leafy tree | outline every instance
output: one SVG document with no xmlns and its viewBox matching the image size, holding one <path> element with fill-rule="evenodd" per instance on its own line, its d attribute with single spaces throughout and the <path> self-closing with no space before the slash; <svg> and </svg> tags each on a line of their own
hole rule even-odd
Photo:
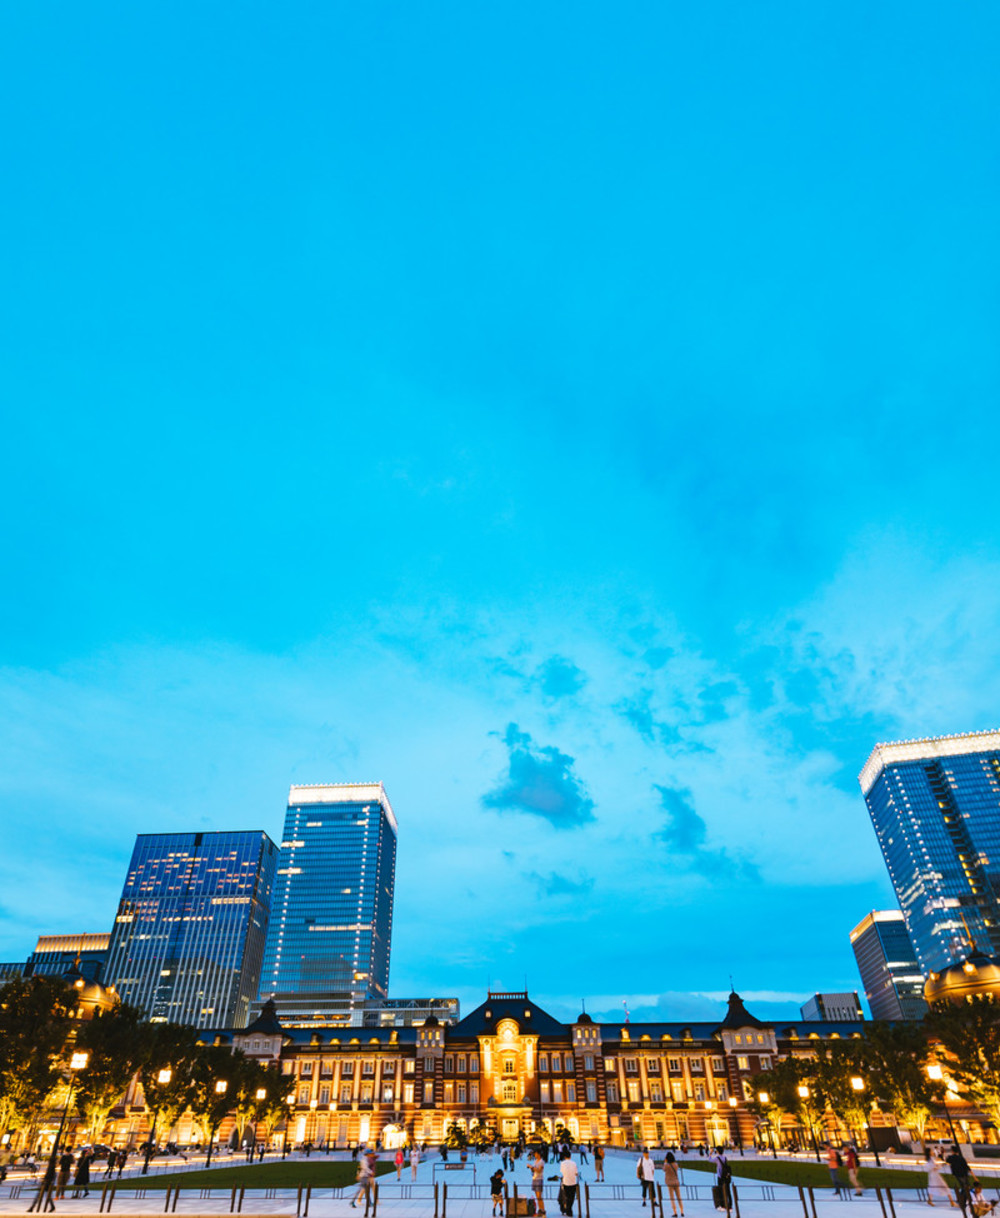
<svg viewBox="0 0 1000 1218">
<path fill-rule="evenodd" d="M 451 1122 L 448 1127 L 446 1139 L 446 1146 L 450 1148 L 465 1149 L 468 1145 L 468 1139 L 464 1128 L 456 1122 Z"/>
<path fill-rule="evenodd" d="M 473 1125 L 469 1133 L 469 1142 L 478 1150 L 483 1150 L 492 1145 L 495 1140 L 495 1135 L 487 1123 L 477 1120 Z"/>
<path fill-rule="evenodd" d="M 940 1004 L 925 1017 L 925 1025 L 931 1038 L 939 1043 L 947 1059 L 948 1072 L 955 1080 L 960 1095 L 990 1117 L 994 1123 L 1000 1125 L 1000 1005 L 992 995 L 976 995 L 959 1004 Z"/>
<path fill-rule="evenodd" d="M 170 1023 L 149 1024 L 149 1044 L 147 1052 L 139 1068 L 139 1077 L 146 1106 L 153 1115 L 152 1127 L 158 1126 L 162 1135 L 166 1136 L 189 1104 L 195 1063 L 200 1053 L 196 1032 L 192 1027 Z M 149 1141 L 153 1142 L 153 1128 L 151 1128 Z"/>
<path fill-rule="evenodd" d="M 814 1082 L 821 1102 L 846 1125 L 852 1137 L 867 1124 L 870 1089 L 859 1091 L 853 1087 L 851 1079 L 858 1076 L 864 1077 L 863 1043 L 859 1040 L 852 1039 L 833 1042 L 820 1050 L 815 1060 Z"/>
<path fill-rule="evenodd" d="M 247 1128 L 266 1121 L 269 1133 L 285 1113 L 286 1107 L 284 1102 L 289 1080 L 283 1077 L 278 1070 L 266 1067 L 254 1059 L 244 1057 L 235 1060 L 230 1072 L 227 1093 L 230 1097 L 239 1144 L 243 1143 Z"/>
<path fill-rule="evenodd" d="M 33 1127 L 47 1098 L 60 1081 L 65 1050 L 72 1026 L 72 1014 L 75 1007 L 72 992 L 61 978 L 47 977 L 14 978 L 0 989 L 0 1131 L 5 1132 Z"/>
<path fill-rule="evenodd" d="M 144 1023 L 139 1009 L 128 1004 L 120 1003 L 108 1010 L 99 1013 L 80 1027 L 73 1047 L 88 1052 L 88 1066 L 78 1074 L 76 1082 L 76 1107 L 83 1117 L 90 1141 L 98 1141 L 111 1110 L 120 1099 L 149 1051 L 152 1025 Z"/>
<path fill-rule="evenodd" d="M 225 1117 L 234 1109 L 233 1087 L 238 1093 L 241 1078 L 247 1071 L 245 1054 L 238 1050 L 230 1051 L 225 1046 L 201 1046 L 193 1064 L 192 1080 L 189 1096 L 189 1108 L 205 1133 L 208 1146 L 206 1168 L 210 1166 L 215 1136 Z"/>
<path fill-rule="evenodd" d="M 872 1089 L 877 1097 L 894 1113 L 898 1123 L 911 1128 L 922 1142 L 927 1122 L 933 1109 L 933 1091 L 926 1072 L 926 1065 L 929 1049 L 926 1031 L 921 1024 L 874 1021 L 867 1025 L 864 1046 L 864 1057 Z"/>
</svg>

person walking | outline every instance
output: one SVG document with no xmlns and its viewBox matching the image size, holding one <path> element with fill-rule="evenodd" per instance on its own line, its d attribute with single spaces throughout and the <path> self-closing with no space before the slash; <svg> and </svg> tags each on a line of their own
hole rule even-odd
<svg viewBox="0 0 1000 1218">
<path fill-rule="evenodd" d="M 490 1187 L 492 1210 L 492 1218 L 502 1218 L 504 1206 L 504 1173 L 502 1168 L 498 1168 L 490 1177 Z"/>
<path fill-rule="evenodd" d="M 577 1195 L 579 1178 L 578 1167 L 572 1158 L 569 1149 L 564 1149 L 561 1155 L 560 1167 L 562 1202 L 561 1209 L 566 1218 L 572 1218 L 573 1210 Z"/>
<path fill-rule="evenodd" d="M 946 1157 L 946 1162 L 956 1182 L 955 1193 L 959 1205 L 964 1215 L 969 1211 L 971 1204 L 971 1181 L 975 1179 L 967 1161 L 962 1154 L 957 1144 L 953 1144 L 951 1153 Z"/>
<path fill-rule="evenodd" d="M 928 1204 L 932 1206 L 936 1204 L 951 1204 L 951 1196 L 943 1175 L 943 1163 L 929 1147 L 925 1153 L 927 1164 L 928 1186 Z"/>
<path fill-rule="evenodd" d="M 588 1149 L 585 1143 L 581 1142 L 579 1145 L 579 1154 L 580 1164 L 582 1165 L 589 1162 L 587 1153 Z"/>
<path fill-rule="evenodd" d="M 420 1161 L 420 1152 L 417 1146 L 415 1145 L 411 1147 L 409 1159 L 411 1170 L 411 1181 L 416 1181 L 418 1165 Z"/>
<path fill-rule="evenodd" d="M 351 1202 L 351 1207 L 355 1208 L 359 1200 L 364 1196 L 366 1214 L 370 1206 L 371 1196 L 371 1186 L 374 1173 L 374 1154 L 359 1155 L 357 1178 L 358 1190 Z"/>
<path fill-rule="evenodd" d="M 654 1188 L 655 1176 L 655 1165 L 649 1154 L 648 1148 L 643 1148 L 642 1153 L 636 1164 L 636 1173 L 642 1188 L 642 1206 L 646 1206 L 648 1194 L 655 1204 Z"/>
<path fill-rule="evenodd" d="M 684 1212 L 680 1189 L 680 1180 L 677 1160 L 672 1152 L 668 1150 L 663 1163 L 664 1183 L 666 1187 L 672 1208 L 672 1212 L 675 1217 L 679 1214 L 683 1218 Z"/>
<path fill-rule="evenodd" d="M 605 1153 L 602 1146 L 599 1142 L 595 1142 L 593 1148 L 593 1155 L 595 1171 L 595 1178 L 596 1182 L 604 1182 L 604 1161 Z"/>
<path fill-rule="evenodd" d="M 732 1207 L 731 1187 L 732 1171 L 723 1149 L 719 1148 L 714 1154 L 716 1183 L 716 1208 L 728 1212 Z"/>
<path fill-rule="evenodd" d="M 401 1175 L 405 1160 L 404 1152 L 401 1146 L 399 1147 L 396 1152 L 394 1160 L 397 1178 L 397 1182 L 401 1182 Z"/>
<path fill-rule="evenodd" d="M 531 1185 L 535 1197 L 536 1215 L 545 1215 L 543 1192 L 545 1164 L 540 1151 L 536 1149 L 533 1153 L 528 1165 L 532 1176 Z"/>
<path fill-rule="evenodd" d="M 845 1151 L 844 1160 L 847 1171 L 850 1184 L 857 1196 L 863 1195 L 863 1190 L 860 1185 L 858 1175 L 859 1165 L 859 1158 L 854 1144 L 849 1144 Z"/>
</svg>

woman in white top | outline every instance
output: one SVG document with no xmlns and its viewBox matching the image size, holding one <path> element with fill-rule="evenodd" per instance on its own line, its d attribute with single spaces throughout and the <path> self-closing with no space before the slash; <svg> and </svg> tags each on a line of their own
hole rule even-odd
<svg viewBox="0 0 1000 1218">
<path fill-rule="evenodd" d="M 928 1204 L 932 1206 L 937 1203 L 946 1204 L 951 1204 L 951 1196 L 943 1177 L 943 1163 L 932 1151 L 927 1150 L 928 1199 Z"/>
</svg>

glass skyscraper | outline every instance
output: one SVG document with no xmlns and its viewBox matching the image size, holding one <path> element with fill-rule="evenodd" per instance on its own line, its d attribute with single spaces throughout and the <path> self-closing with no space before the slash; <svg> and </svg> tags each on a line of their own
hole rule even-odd
<svg viewBox="0 0 1000 1218">
<path fill-rule="evenodd" d="M 382 783 L 292 786 L 290 790 L 261 986 L 261 1001 L 273 998 L 283 1023 L 304 1026 L 355 1022 L 368 1001 L 387 998 L 398 824 Z"/>
<path fill-rule="evenodd" d="M 246 1026 L 259 985 L 278 850 L 263 831 L 138 835 L 108 948 L 105 983 L 114 986 L 123 1000 L 139 1006 L 152 1021 L 168 1020 L 209 1028 Z"/>
<path fill-rule="evenodd" d="M 923 996 L 924 979 L 906 927 L 902 912 L 898 910 L 871 911 L 851 932 L 850 939 L 873 1018 L 881 1020 L 919 1020 L 927 1013 L 927 1005 Z"/>
<path fill-rule="evenodd" d="M 1000 732 L 992 731 L 877 745 L 867 761 L 859 780 L 922 974 L 940 970 L 975 949 L 990 955 L 1000 954 Z"/>
</svg>

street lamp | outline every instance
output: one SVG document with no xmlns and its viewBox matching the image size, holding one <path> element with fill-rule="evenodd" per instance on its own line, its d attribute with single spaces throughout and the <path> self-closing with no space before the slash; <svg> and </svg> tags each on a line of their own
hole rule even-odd
<svg viewBox="0 0 1000 1218">
<path fill-rule="evenodd" d="M 286 1114 L 282 1156 L 283 1161 L 287 1155 L 288 1147 L 288 1132 L 291 1119 L 291 1110 L 295 1102 L 295 1097 L 294 1093 L 290 1093 L 285 1098 L 285 1102 L 290 1111 Z"/>
<path fill-rule="evenodd" d="M 147 1143 L 142 1171 L 143 1176 L 148 1174 L 149 1163 L 155 1146 L 155 1133 L 159 1109 L 158 1107 L 154 1109 L 154 1117 Z M 167 1085 L 172 1080 L 172 1069 L 164 1068 L 157 1073 L 157 1083 L 161 1085 Z"/>
<path fill-rule="evenodd" d="M 758 1101 L 765 1110 L 765 1126 L 773 1159 L 777 1158 L 775 1143 L 772 1133 L 771 1122 L 766 1110 L 770 1103 L 770 1095 L 765 1091 L 758 1092 Z"/>
<path fill-rule="evenodd" d="M 267 1093 L 266 1088 L 258 1088 L 255 1093 L 255 1098 L 257 1102 L 257 1108 L 255 1108 L 255 1116 L 253 1132 L 253 1141 L 248 1158 L 252 1164 L 257 1147 L 258 1141 L 259 1107 L 262 1101 L 266 1099 Z"/>
<path fill-rule="evenodd" d="M 814 1148 L 815 1155 L 817 1162 L 821 1162 L 821 1158 L 812 1122 L 806 1111 L 806 1121 Z M 810 1090 L 808 1086 L 804 1084 L 800 1084 L 797 1088 L 798 1095 L 803 1101 L 807 1101 L 810 1097 Z"/>
<path fill-rule="evenodd" d="M 728 1104 L 733 1113 L 736 1136 L 740 1155 L 743 1156 L 744 1152 L 738 1115 L 736 1111 L 738 1103 L 736 1096 L 730 1096 L 728 1100 Z"/>
<path fill-rule="evenodd" d="M 927 1066 L 927 1075 L 931 1081 L 941 1083 L 944 1079 L 943 1070 L 940 1064 L 933 1063 Z M 958 1139 L 949 1110 L 947 1106 L 947 1095 L 942 1095 L 942 1103 L 951 1133 L 953 1143 L 958 1144 Z"/>
<path fill-rule="evenodd" d="M 868 1116 L 868 1110 L 866 1106 L 865 1111 L 865 1122 L 871 1148 L 874 1153 L 875 1161 L 877 1166 L 881 1166 L 881 1162 Z M 859 1076 L 852 1076 L 850 1080 L 850 1085 L 855 1092 L 860 1094 L 865 1088 L 865 1084 L 864 1079 Z"/>
<path fill-rule="evenodd" d="M 43 1197 L 51 1193 L 55 1179 L 55 1166 L 59 1150 L 59 1146 L 68 1116 L 77 1073 L 86 1068 L 90 1055 L 85 1051 L 76 1051 L 72 1053 L 69 1065 L 69 1078 L 66 1102 L 39 1191 L 28 1211 L 42 1210 Z M 52 1207 L 51 1196 L 48 1203 Z"/>
</svg>

